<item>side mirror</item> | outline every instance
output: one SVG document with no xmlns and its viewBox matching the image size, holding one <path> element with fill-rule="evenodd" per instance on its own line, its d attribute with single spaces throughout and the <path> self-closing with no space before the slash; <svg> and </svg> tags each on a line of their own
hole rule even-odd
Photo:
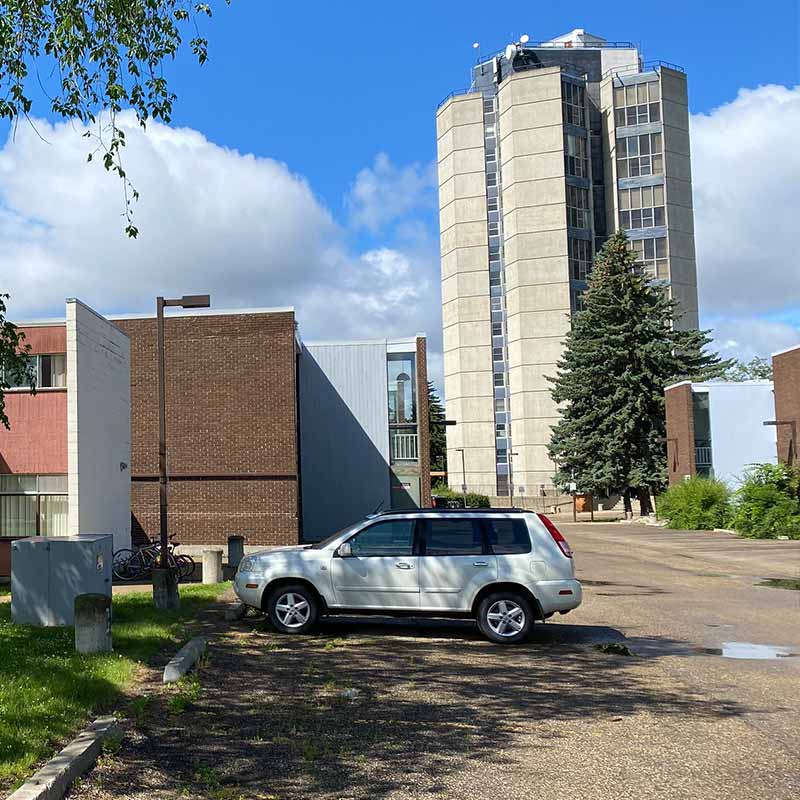
<svg viewBox="0 0 800 800">
<path fill-rule="evenodd" d="M 352 557 L 352 546 L 348 541 L 338 547 L 337 553 L 339 557 L 346 558 Z"/>
</svg>

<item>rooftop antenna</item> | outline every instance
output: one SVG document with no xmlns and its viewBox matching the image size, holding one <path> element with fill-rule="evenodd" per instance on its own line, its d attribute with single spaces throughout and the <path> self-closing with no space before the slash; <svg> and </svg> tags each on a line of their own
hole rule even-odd
<svg viewBox="0 0 800 800">
<path fill-rule="evenodd" d="M 514 57 L 517 51 L 517 47 L 516 44 L 508 44 L 505 50 L 505 56 L 506 60 L 511 61 Z"/>
</svg>

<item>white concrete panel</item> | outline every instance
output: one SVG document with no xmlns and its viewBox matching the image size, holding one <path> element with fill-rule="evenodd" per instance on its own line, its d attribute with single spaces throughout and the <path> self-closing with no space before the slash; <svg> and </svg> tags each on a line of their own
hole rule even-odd
<svg viewBox="0 0 800 800">
<path fill-rule="evenodd" d="M 510 264 L 520 259 L 542 258 L 567 255 L 567 238 L 566 229 L 559 231 L 554 231 L 520 234 L 506 240 L 505 245 L 506 264 Z"/>
<path fill-rule="evenodd" d="M 453 250 L 442 256 L 441 263 L 443 280 L 461 272 L 483 271 L 488 273 L 488 254 L 486 245 L 482 244 L 469 248 L 460 248 Z"/>
<path fill-rule="evenodd" d="M 502 168 L 502 178 L 504 191 L 508 189 L 514 184 L 521 181 L 538 180 L 550 178 L 565 178 L 565 168 L 563 152 L 561 148 L 549 152 L 533 154 L 504 161 Z"/>
<path fill-rule="evenodd" d="M 507 238 L 523 233 L 535 233 L 547 231 L 566 229 L 566 219 L 564 203 L 556 203 L 549 205 L 540 205 L 518 208 L 504 215 L 504 231 Z"/>
<path fill-rule="evenodd" d="M 499 92 L 499 106 L 501 114 L 514 105 L 529 103 L 561 98 L 561 71 L 559 67 L 544 68 L 525 73 L 516 73 L 501 84 Z"/>
<path fill-rule="evenodd" d="M 559 204 L 561 208 L 561 227 L 566 228 L 566 193 L 564 177 L 556 177 L 529 181 L 518 181 L 503 191 L 503 208 L 505 213 L 509 213 L 517 208 Z"/>
<path fill-rule="evenodd" d="M 441 232 L 441 251 L 443 256 L 457 248 L 463 248 L 482 246 L 488 246 L 488 237 L 486 224 L 482 222 L 472 222 L 470 223 L 461 223 L 446 230 Z"/>
<path fill-rule="evenodd" d="M 568 256 L 564 255 L 544 258 L 528 259 L 519 260 L 507 265 L 505 271 L 507 291 L 522 286 L 533 286 L 537 285 L 568 282 L 569 278 Z"/>
<path fill-rule="evenodd" d="M 131 521 L 130 500 L 131 420 L 130 369 L 130 340 L 122 330 L 79 301 L 71 298 L 66 307 L 67 362 L 69 534 L 113 534 L 114 550 L 130 547 Z"/>
<path fill-rule="evenodd" d="M 777 463 L 776 427 L 763 425 L 763 420 L 773 420 L 775 413 L 772 381 L 747 381 L 740 383 L 722 383 L 692 384 L 693 391 L 707 391 L 709 395 L 709 410 L 711 426 L 711 442 L 714 476 L 735 487 L 749 464 L 758 463 Z"/>
<path fill-rule="evenodd" d="M 492 349 L 490 344 L 485 346 L 467 347 L 458 348 L 449 352 L 445 375 L 454 374 L 460 372 L 474 372 L 485 371 L 492 372 Z"/>
<path fill-rule="evenodd" d="M 489 297 L 472 296 L 458 298 L 449 302 L 444 303 L 442 308 L 443 326 L 448 327 L 457 323 L 471 323 L 483 320 L 488 322 L 490 317 L 489 304 Z M 467 342 L 462 342 L 463 346 Z"/>
<path fill-rule="evenodd" d="M 504 165 L 511 158 L 526 156 L 533 154 L 557 151 L 563 153 L 563 130 L 561 125 L 548 126 L 531 130 L 512 131 L 502 137 L 501 144 L 501 160 Z"/>
<path fill-rule="evenodd" d="M 491 327 L 488 319 L 483 321 L 459 323 L 443 328 L 444 340 L 444 352 L 449 352 L 459 348 L 489 346 L 491 341 Z"/>
<path fill-rule="evenodd" d="M 442 303 L 445 304 L 454 301 L 460 297 L 487 297 L 489 293 L 489 273 L 485 270 L 480 271 L 456 273 L 442 281 Z"/>
</svg>

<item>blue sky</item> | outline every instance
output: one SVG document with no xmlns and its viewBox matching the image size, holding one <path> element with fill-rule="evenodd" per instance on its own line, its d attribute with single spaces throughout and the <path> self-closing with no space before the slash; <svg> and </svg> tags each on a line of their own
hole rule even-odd
<svg viewBox="0 0 800 800">
<path fill-rule="evenodd" d="M 174 85 L 180 97 L 173 123 L 197 128 L 217 143 L 282 160 L 308 177 L 330 207 L 337 208 L 353 175 L 378 152 L 388 152 L 396 163 L 431 160 L 435 154 L 433 111 L 446 93 L 468 85 L 468 70 L 475 57 L 472 41 L 479 41 L 483 51 L 501 50 L 514 34 L 528 33 L 532 39 L 548 39 L 579 26 L 604 38 L 639 42 L 646 59 L 661 59 L 683 65 L 690 77 L 690 101 L 693 112 L 706 111 L 734 98 L 739 88 L 768 83 L 791 85 L 798 81 L 798 6 L 796 0 L 760 3 L 685 2 L 638 4 L 590 3 L 568 5 L 577 12 L 567 15 L 563 2 L 501 3 L 408 0 L 402 3 L 331 2 L 276 3 L 259 0 L 234 0 L 230 8 L 221 7 L 210 23 L 203 23 L 211 43 L 211 61 L 200 71 L 186 58 L 173 69 Z"/>
<path fill-rule="evenodd" d="M 424 329 L 430 336 L 434 375 L 440 367 L 441 332 L 434 177 L 436 106 L 445 95 L 468 84 L 475 40 L 488 55 L 524 32 L 533 40 L 548 39 L 578 27 L 609 39 L 637 42 L 646 58 L 681 64 L 688 72 L 702 324 L 714 327 L 718 345 L 727 355 L 765 354 L 800 341 L 800 266 L 794 234 L 800 198 L 800 158 L 795 140 L 800 121 L 797 1 L 781 0 L 766 3 L 576 4 L 550 3 L 422 2 L 276 3 L 263 0 L 233 0 L 230 8 L 216 2 L 214 18 L 200 24 L 210 43 L 210 60 L 201 69 L 187 53 L 168 67 L 167 74 L 178 97 L 171 128 L 152 124 L 145 136 L 131 125 L 125 163 L 142 196 L 136 211 L 140 240 L 128 242 L 121 232 L 119 183 L 86 160 L 86 142 L 75 125 L 54 124 L 44 103 L 34 107 L 38 134 L 21 124 L 13 140 L 0 131 L 0 275 L 19 318 L 61 313 L 64 296 L 78 296 L 104 312 L 146 310 L 157 292 L 210 290 L 218 306 L 295 305 L 305 338 L 405 335 Z"/>
</svg>

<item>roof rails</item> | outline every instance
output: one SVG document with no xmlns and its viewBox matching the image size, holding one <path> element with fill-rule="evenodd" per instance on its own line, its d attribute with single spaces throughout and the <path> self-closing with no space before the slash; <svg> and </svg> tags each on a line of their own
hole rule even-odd
<svg viewBox="0 0 800 800">
<path fill-rule="evenodd" d="M 525 513 L 536 513 L 526 509 L 515 507 L 510 507 L 494 508 L 426 508 L 396 509 L 381 511 L 369 516 L 384 516 L 414 514 L 444 514 L 486 513 L 490 514 Z"/>
</svg>

